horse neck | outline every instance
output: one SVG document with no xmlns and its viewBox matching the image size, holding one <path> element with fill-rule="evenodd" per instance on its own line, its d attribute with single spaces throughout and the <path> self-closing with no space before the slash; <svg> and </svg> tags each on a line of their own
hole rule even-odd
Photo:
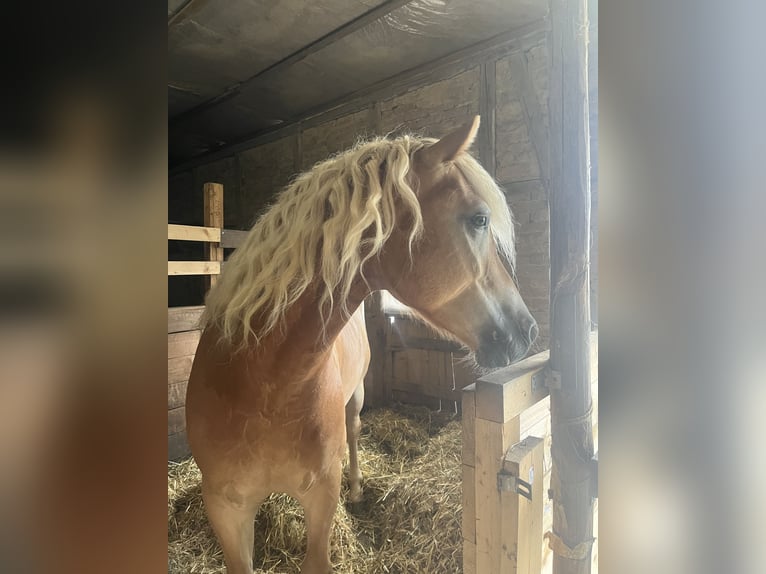
<svg viewBox="0 0 766 574">
<path fill-rule="evenodd" d="M 289 372 L 289 378 L 298 381 L 312 378 L 325 363 L 335 339 L 369 292 L 359 282 L 355 280 L 346 306 L 348 315 L 337 304 L 323 323 L 319 311 L 320 294 L 315 281 L 286 313 L 282 328 L 278 327 L 271 333 L 262 339 L 257 354 L 260 363 L 267 369 L 284 375 Z"/>
</svg>

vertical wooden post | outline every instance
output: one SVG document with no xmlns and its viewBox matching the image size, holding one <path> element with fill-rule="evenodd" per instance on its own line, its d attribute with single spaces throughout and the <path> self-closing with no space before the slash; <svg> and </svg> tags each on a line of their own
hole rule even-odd
<svg viewBox="0 0 766 574">
<path fill-rule="evenodd" d="M 544 439 L 530 436 L 512 447 L 505 456 L 503 467 L 503 474 L 522 480 L 530 485 L 529 492 L 531 500 L 514 490 L 501 490 L 501 510 L 503 517 L 501 528 L 503 541 L 507 545 L 501 555 L 501 572 L 519 574 L 539 574 L 541 569 L 543 532 L 543 490 L 544 470 L 543 461 Z"/>
<path fill-rule="evenodd" d="M 203 187 L 204 209 L 204 225 L 207 227 L 216 227 L 223 230 L 224 225 L 223 202 L 224 192 L 222 184 L 216 183 L 205 183 Z M 214 261 L 223 262 L 224 258 L 224 251 L 220 243 L 205 243 L 205 255 L 208 261 Z M 212 275 L 206 277 L 206 291 L 215 284 L 218 276 Z"/>
<path fill-rule="evenodd" d="M 482 164 L 486 171 L 495 178 L 496 174 L 496 120 L 495 116 L 496 106 L 496 64 L 495 60 L 491 60 L 480 65 L 479 105 L 481 120 L 481 125 L 479 137 L 479 155 Z"/>
<path fill-rule="evenodd" d="M 503 395 L 498 396 L 497 389 L 477 384 L 475 397 L 476 411 L 474 424 L 475 432 L 475 492 L 476 522 L 476 570 L 478 574 L 490 573 L 509 574 L 514 571 L 503 569 L 503 557 L 517 538 L 515 534 L 509 533 L 503 528 L 503 517 L 501 493 L 498 487 L 498 473 L 502 470 L 504 457 L 511 446 L 520 440 L 520 418 L 516 412 L 510 417 L 497 417 L 498 398 L 500 402 L 500 412 L 505 413 Z"/>
<path fill-rule="evenodd" d="M 462 524 L 463 546 L 463 574 L 477 574 L 476 555 L 476 520 L 475 451 L 476 444 L 475 431 L 475 383 L 462 389 Z"/>
<path fill-rule="evenodd" d="M 585 574 L 590 572 L 593 523 L 592 473 L 593 439 L 591 421 L 589 271 L 589 231 L 590 213 L 587 60 L 587 0 L 552 0 L 550 119 L 550 173 L 551 327 L 551 348 L 550 361 L 555 383 L 551 387 L 552 462 L 551 488 L 553 495 L 553 530 L 548 536 L 554 553 L 553 574 Z"/>
<path fill-rule="evenodd" d="M 370 367 L 365 377 L 365 403 L 369 406 L 381 406 L 389 403 L 391 393 L 385 377 L 386 347 L 386 318 L 383 309 L 381 292 L 374 292 L 365 301 L 365 314 L 366 324 L 371 353 Z"/>
</svg>

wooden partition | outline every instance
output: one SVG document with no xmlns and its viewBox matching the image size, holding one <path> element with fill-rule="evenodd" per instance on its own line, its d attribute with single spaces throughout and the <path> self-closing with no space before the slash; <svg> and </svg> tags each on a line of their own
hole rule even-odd
<svg viewBox="0 0 766 574">
<path fill-rule="evenodd" d="M 382 406 L 397 402 L 422 405 L 435 409 L 454 411 L 460 407 L 461 389 L 476 380 L 472 368 L 463 361 L 467 352 L 458 344 L 440 337 L 427 325 L 403 309 L 386 307 L 386 294 L 374 293 L 365 302 L 368 335 L 372 354 L 371 366 L 365 381 L 365 401 L 368 406 Z"/>
<path fill-rule="evenodd" d="M 200 335 L 199 321 L 205 306 L 168 307 L 168 460 L 177 460 L 189 454 L 185 428 L 185 403 L 187 383 Z M 246 236 L 248 232 L 223 229 L 223 185 L 216 183 L 205 183 L 204 188 L 204 226 L 193 226 L 168 224 L 168 240 L 205 242 L 205 261 L 168 261 L 168 276 L 181 275 L 205 275 L 209 277 L 208 287 L 214 284 L 224 265 L 224 248 L 237 248 Z"/>
<path fill-rule="evenodd" d="M 528 358 L 510 367 L 482 377 L 462 391 L 463 429 L 463 506 L 464 574 L 540 574 L 542 561 L 550 551 L 544 543 L 544 532 L 551 531 L 552 511 L 547 495 L 550 482 L 550 431 L 548 350 Z M 597 332 L 591 334 L 591 360 L 596 366 L 598 357 Z M 591 384 L 597 402 L 597 381 L 594 375 Z"/>
<path fill-rule="evenodd" d="M 189 375 L 200 335 L 198 325 L 204 306 L 168 308 L 168 459 L 177 460 L 189 454 L 185 430 L 185 403 L 186 391 Z"/>
</svg>

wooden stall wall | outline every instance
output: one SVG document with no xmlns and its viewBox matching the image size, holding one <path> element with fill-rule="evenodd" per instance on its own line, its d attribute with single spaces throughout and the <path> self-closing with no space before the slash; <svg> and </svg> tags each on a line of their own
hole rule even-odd
<svg viewBox="0 0 766 574">
<path fill-rule="evenodd" d="M 188 380 L 200 335 L 198 323 L 204 307 L 200 306 L 168 308 L 168 460 L 177 460 L 189 454 L 189 448 L 186 440 L 185 423 L 185 402 Z"/>
</svg>

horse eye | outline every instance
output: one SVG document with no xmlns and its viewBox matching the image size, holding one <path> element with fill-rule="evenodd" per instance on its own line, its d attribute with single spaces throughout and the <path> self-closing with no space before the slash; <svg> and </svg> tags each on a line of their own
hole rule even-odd
<svg viewBox="0 0 766 574">
<path fill-rule="evenodd" d="M 472 217 L 471 220 L 472 225 L 478 229 L 482 229 L 487 227 L 489 222 L 489 218 L 487 215 L 477 214 Z"/>
</svg>

